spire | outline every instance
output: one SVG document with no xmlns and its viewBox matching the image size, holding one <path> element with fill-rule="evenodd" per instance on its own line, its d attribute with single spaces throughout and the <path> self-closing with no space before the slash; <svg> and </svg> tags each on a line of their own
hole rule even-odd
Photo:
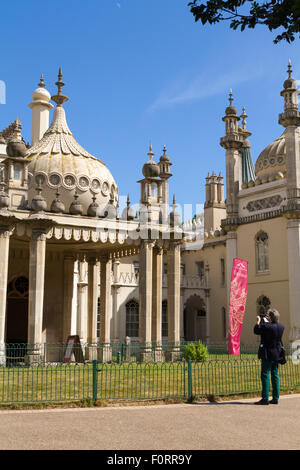
<svg viewBox="0 0 300 470">
<path fill-rule="evenodd" d="M 62 75 L 62 70 L 60 66 L 58 74 L 58 81 L 55 83 L 58 89 L 58 91 L 57 95 L 52 96 L 51 99 L 58 104 L 56 105 L 59 106 L 60 106 L 69 99 L 68 97 L 62 94 L 62 88 L 65 84 L 62 80 L 63 76 Z"/>
<path fill-rule="evenodd" d="M 245 107 L 243 107 L 243 111 L 240 117 L 242 118 L 242 129 L 245 130 L 246 128 L 246 119 L 248 116 L 245 111 Z"/>
<path fill-rule="evenodd" d="M 43 75 L 44 74 L 41 74 L 40 81 L 38 84 L 38 85 L 40 88 L 44 88 L 45 86 Z"/>
<path fill-rule="evenodd" d="M 231 107 L 232 105 L 233 100 L 232 93 L 232 89 L 230 89 L 229 94 L 229 101 Z"/>
<path fill-rule="evenodd" d="M 288 77 L 291 78 L 292 73 L 292 69 L 291 60 L 289 59 L 288 63 L 288 67 L 287 74 L 288 72 Z"/>
<path fill-rule="evenodd" d="M 292 76 L 292 67 L 291 62 L 289 59 L 287 72 L 288 78 L 284 81 L 283 88 L 280 94 L 284 99 L 284 112 L 279 115 L 279 123 L 285 127 L 294 126 L 299 126 L 300 119 L 298 103 L 298 99 L 299 91 L 297 87 L 297 82 Z"/>
<path fill-rule="evenodd" d="M 149 151 L 147 155 L 148 155 L 150 160 L 152 160 L 154 155 L 153 151 L 152 150 L 152 142 L 150 141 L 149 147 Z"/>
</svg>

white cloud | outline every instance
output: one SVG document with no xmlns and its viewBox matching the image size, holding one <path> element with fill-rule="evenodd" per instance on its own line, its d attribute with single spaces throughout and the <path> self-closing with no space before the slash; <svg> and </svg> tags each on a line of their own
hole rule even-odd
<svg viewBox="0 0 300 470">
<path fill-rule="evenodd" d="M 175 80 L 159 95 L 148 109 L 147 112 L 154 112 L 161 109 L 168 108 L 185 103 L 208 98 L 228 91 L 236 85 L 246 81 L 255 79 L 263 74 L 262 68 L 257 67 L 254 71 L 253 67 L 251 70 L 237 70 L 219 74 L 206 70 L 199 74 L 193 77 L 182 77 Z"/>
</svg>

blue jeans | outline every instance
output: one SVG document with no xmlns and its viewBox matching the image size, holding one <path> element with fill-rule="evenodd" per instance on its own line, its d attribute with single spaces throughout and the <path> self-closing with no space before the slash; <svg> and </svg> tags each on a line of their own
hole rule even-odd
<svg viewBox="0 0 300 470">
<path fill-rule="evenodd" d="M 272 392 L 272 396 L 274 400 L 279 401 L 279 381 L 278 366 L 278 362 L 262 359 L 261 370 L 262 392 L 262 399 L 268 401 L 269 399 L 269 376 L 271 372 Z"/>
</svg>

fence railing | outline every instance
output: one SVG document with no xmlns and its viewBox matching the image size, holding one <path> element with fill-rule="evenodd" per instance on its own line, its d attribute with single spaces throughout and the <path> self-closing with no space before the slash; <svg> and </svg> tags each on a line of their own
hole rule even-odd
<svg viewBox="0 0 300 470">
<path fill-rule="evenodd" d="M 234 360 L 228 359 L 210 359 L 205 362 L 180 361 L 171 363 L 135 363 L 137 362 L 103 364 L 94 359 L 91 363 L 80 364 L 72 363 L 49 364 L 41 363 L 32 367 L 0 367 L 0 404 L 47 402 L 60 402 L 86 400 L 95 402 L 107 400 L 139 400 L 180 399 L 191 400 L 198 397 L 205 397 L 209 395 L 224 396 L 251 393 L 257 393 L 261 390 L 260 373 L 260 361 L 255 358 L 242 357 Z M 300 365 L 293 363 L 289 357 L 286 365 L 280 367 L 280 390 L 290 390 L 300 388 Z"/>
</svg>

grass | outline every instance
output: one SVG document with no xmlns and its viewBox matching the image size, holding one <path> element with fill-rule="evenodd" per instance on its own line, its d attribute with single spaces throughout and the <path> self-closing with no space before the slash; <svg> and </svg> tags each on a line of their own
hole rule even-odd
<svg viewBox="0 0 300 470">
<path fill-rule="evenodd" d="M 53 365 L 33 367 L 0 368 L 0 404 L 15 404 L 34 403 L 38 406 L 51 403 L 83 403 L 87 406 L 94 406 L 93 391 L 97 388 L 96 403 L 119 402 L 135 402 L 140 399 L 144 403 L 160 400 L 173 400 L 186 401 L 188 396 L 188 368 L 186 362 L 166 363 L 133 363 L 120 364 L 98 364 L 97 384 L 93 384 L 93 370 L 92 365 Z M 192 394 L 194 398 L 201 399 L 209 396 L 220 397 L 260 393 L 261 388 L 260 375 L 260 362 L 255 355 L 246 355 L 241 358 L 228 360 L 228 355 L 217 355 L 218 359 L 211 359 L 203 363 L 192 363 Z M 285 366 L 280 366 L 280 386 L 282 391 L 300 388 L 300 365 L 295 365 L 289 360 Z"/>
</svg>

